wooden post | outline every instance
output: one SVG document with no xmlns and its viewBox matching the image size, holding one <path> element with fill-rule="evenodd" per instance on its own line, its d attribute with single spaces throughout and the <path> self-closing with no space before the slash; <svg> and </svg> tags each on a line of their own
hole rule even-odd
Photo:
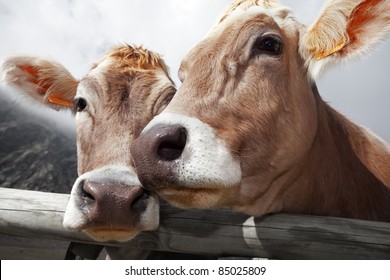
<svg viewBox="0 0 390 280">
<path fill-rule="evenodd" d="M 285 214 L 278 214 L 255 218 L 225 210 L 180 210 L 167 205 L 162 205 L 160 226 L 157 231 L 144 233 L 127 243 L 108 242 L 103 244 L 110 246 L 120 246 L 129 250 L 151 250 L 208 255 L 218 257 L 251 257 L 281 259 L 390 259 L 390 224 L 388 223 L 329 217 Z M 66 231 L 62 226 L 62 221 L 69 195 L 0 188 L 0 255 L 1 259 L 24 258 L 58 258 L 58 255 L 50 255 L 45 251 L 65 249 L 69 241 L 96 243 L 82 233 Z M 16 248 L 23 253 L 10 253 L 12 248 Z M 33 249 L 42 254 L 34 256 Z"/>
</svg>

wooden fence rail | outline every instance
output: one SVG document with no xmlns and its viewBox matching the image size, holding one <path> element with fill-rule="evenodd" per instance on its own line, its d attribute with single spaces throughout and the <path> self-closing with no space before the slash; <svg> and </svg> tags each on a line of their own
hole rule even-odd
<svg viewBox="0 0 390 280">
<path fill-rule="evenodd" d="M 143 233 L 128 243 L 104 243 L 108 246 L 121 247 L 125 250 L 137 252 L 152 250 L 207 255 L 219 257 L 233 256 L 284 259 L 390 259 L 390 224 L 386 223 L 339 218 L 285 214 L 278 214 L 255 218 L 224 210 L 180 210 L 164 204 L 161 208 L 161 222 L 157 231 Z M 0 259 L 39 259 L 62 258 L 70 241 L 96 243 L 82 233 L 66 231 L 62 226 L 62 221 L 69 195 L 52 193 L 0 188 Z"/>
</svg>

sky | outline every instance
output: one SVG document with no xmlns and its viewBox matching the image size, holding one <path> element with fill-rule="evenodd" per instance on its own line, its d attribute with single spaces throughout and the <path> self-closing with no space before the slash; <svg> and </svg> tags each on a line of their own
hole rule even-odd
<svg viewBox="0 0 390 280">
<path fill-rule="evenodd" d="M 91 65 L 113 46 L 123 43 L 137 44 L 162 54 L 170 68 L 172 76 L 178 86 L 181 86 L 176 74 L 181 60 L 190 48 L 196 45 L 205 35 L 232 0 L 86 0 L 82 1 L 70 0 L 0 0 L 0 59 L 13 55 L 37 55 L 56 60 L 62 64 L 77 78 L 82 78 L 87 72 Z M 373 54 L 366 57 L 360 61 L 332 69 L 323 75 L 317 82 L 320 93 L 325 101 L 342 113 L 361 125 L 365 126 L 390 143 L 390 78 L 389 74 L 390 52 L 390 39 L 378 46 Z M 289 7 L 300 21 L 306 24 L 312 23 L 318 15 L 325 0 L 281 0 L 282 3 Z M 69 114 L 58 113 L 42 107 L 32 105 L 21 100 L 25 108 L 29 108 L 67 130 L 74 130 L 73 117 Z M 14 92 L 7 89 L 8 93 L 13 96 Z"/>
</svg>

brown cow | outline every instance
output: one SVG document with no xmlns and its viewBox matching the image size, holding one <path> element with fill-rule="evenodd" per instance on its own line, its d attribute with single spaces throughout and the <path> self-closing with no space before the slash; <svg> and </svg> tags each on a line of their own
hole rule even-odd
<svg viewBox="0 0 390 280">
<path fill-rule="evenodd" d="M 334 110 L 321 99 L 314 80 L 321 69 L 327 64 L 355 57 L 366 53 L 390 32 L 390 0 L 334 0 L 329 2 L 318 19 L 310 28 L 296 21 L 288 9 L 271 0 L 236 0 L 202 42 L 195 46 L 183 60 L 179 72 L 179 77 L 183 83 L 168 107 L 147 126 L 132 146 L 132 153 L 140 181 L 146 188 L 156 191 L 159 196 L 176 206 L 198 208 L 226 207 L 255 216 L 277 212 L 302 213 L 390 221 L 390 150 L 388 145 L 368 131 L 355 124 Z"/>
<path fill-rule="evenodd" d="M 64 219 L 64 226 L 70 229 L 83 231 L 96 240 L 102 241 L 109 240 L 124 241 L 130 239 L 141 231 L 157 229 L 159 221 L 159 204 L 157 198 L 142 188 L 133 169 L 130 151 L 130 145 L 147 123 L 167 105 L 176 91 L 172 81 L 169 76 L 167 67 L 159 55 L 140 47 L 132 47 L 128 45 L 115 48 L 105 55 L 101 61 L 93 67 L 85 77 L 78 82 L 63 66 L 58 63 L 34 57 L 15 57 L 7 59 L 3 64 L 2 71 L 5 81 L 42 103 L 55 109 L 68 109 L 74 111 L 76 122 L 78 161 L 78 178 L 74 184 Z"/>
</svg>

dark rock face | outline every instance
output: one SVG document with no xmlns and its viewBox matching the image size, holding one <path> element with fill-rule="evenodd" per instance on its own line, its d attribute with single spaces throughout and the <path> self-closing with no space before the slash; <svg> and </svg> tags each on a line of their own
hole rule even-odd
<svg viewBox="0 0 390 280">
<path fill-rule="evenodd" d="M 24 189 L 64 193 L 70 193 L 71 188 L 77 176 L 76 145 L 74 140 L 42 118 L 36 117 L 33 113 L 27 112 L 21 108 L 15 101 L 11 101 L 0 91 L 0 187 Z"/>
</svg>

